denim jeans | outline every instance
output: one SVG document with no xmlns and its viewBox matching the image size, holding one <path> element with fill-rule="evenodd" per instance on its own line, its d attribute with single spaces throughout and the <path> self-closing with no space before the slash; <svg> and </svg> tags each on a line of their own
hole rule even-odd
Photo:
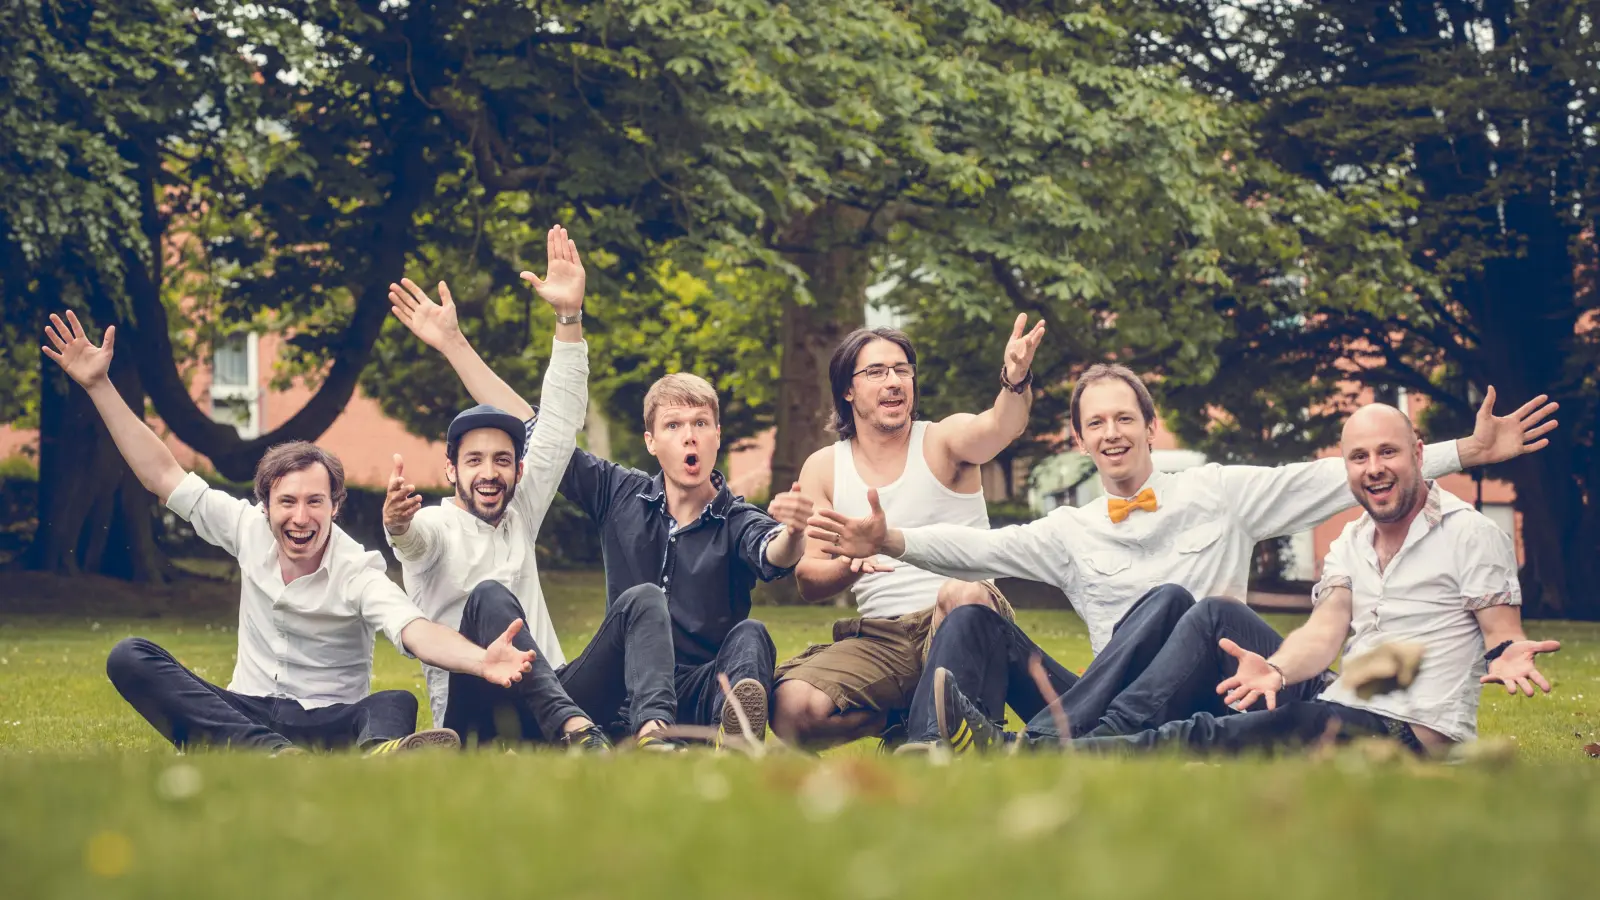
<svg viewBox="0 0 1600 900">
<path fill-rule="evenodd" d="M 500 687 L 468 674 L 451 673 L 444 725 L 485 742 L 505 733 L 528 741 L 554 741 L 560 737 L 566 720 L 583 715 L 615 735 L 631 733 L 650 720 L 675 721 L 677 704 L 673 683 L 673 646 L 666 597 L 659 587 L 647 584 L 625 591 L 609 608 L 593 640 L 575 660 L 557 670 L 551 667 L 526 628 L 513 636 L 513 646 L 537 653 L 530 672 L 509 687 Z M 501 583 L 489 581 L 474 587 L 464 610 L 460 632 L 478 646 L 487 646 L 525 612 L 515 596 Z"/>
<path fill-rule="evenodd" d="M 1219 716 L 1205 712 L 1131 734 L 1086 737 L 1070 742 L 1075 750 L 1098 753 L 1119 753 L 1161 751 L 1177 751 L 1197 755 L 1236 755 L 1250 751 L 1266 751 L 1276 748 L 1302 748 L 1326 737 L 1341 742 L 1361 737 L 1392 737 L 1420 756 L 1425 751 L 1409 725 L 1371 712 L 1320 700 L 1280 699 L 1278 707 Z"/>
<path fill-rule="evenodd" d="M 746 678 L 754 678 L 766 689 L 770 705 L 776 662 L 775 646 L 764 624 L 757 620 L 745 619 L 734 626 L 724 639 L 713 661 L 698 665 L 677 665 L 674 673 L 681 724 L 716 727 L 720 723 L 724 694 L 717 679 L 717 673 L 727 674 L 730 686 Z"/>
<path fill-rule="evenodd" d="M 1008 704 L 1025 722 L 1039 715 L 1048 716 L 1044 698 L 1028 667 L 1032 656 L 1040 655 L 1049 683 L 1059 696 L 1077 684 L 1079 678 L 1040 650 L 1021 628 L 987 606 L 973 604 L 956 607 L 948 614 L 935 633 L 907 717 L 907 736 L 911 742 L 932 742 L 938 737 L 932 685 L 937 668 L 949 669 L 960 688 L 990 719 L 1001 720 Z"/>
<path fill-rule="evenodd" d="M 120 694 L 159 732 L 179 748 L 205 744 L 269 750 L 298 745 L 315 748 L 364 747 L 414 733 L 418 710 L 416 696 L 404 690 L 379 691 L 357 702 L 308 708 L 293 699 L 242 695 L 211 684 L 182 666 L 170 653 L 144 638 L 125 638 L 114 647 L 107 660 L 107 675 Z"/>
</svg>

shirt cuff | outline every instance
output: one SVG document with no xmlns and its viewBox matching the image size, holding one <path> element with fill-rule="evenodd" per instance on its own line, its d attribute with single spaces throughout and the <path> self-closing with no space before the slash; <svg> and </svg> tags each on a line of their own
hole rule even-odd
<svg viewBox="0 0 1600 900">
<path fill-rule="evenodd" d="M 1508 590 L 1465 599 L 1464 606 L 1469 611 L 1478 611 L 1500 605 L 1517 606 L 1523 605 L 1520 590 Z"/>
<path fill-rule="evenodd" d="M 1330 577 L 1326 577 L 1315 585 L 1312 592 L 1312 605 L 1314 609 L 1321 604 L 1333 590 L 1341 588 L 1352 589 L 1353 583 L 1351 577 L 1343 575 L 1335 575 Z"/>
<path fill-rule="evenodd" d="M 197 505 L 210 488 L 203 479 L 193 472 L 188 472 L 167 498 L 167 508 L 185 521 L 190 521 Z"/>
<path fill-rule="evenodd" d="M 773 564 L 767 556 L 768 544 L 780 534 L 786 527 L 780 524 L 774 526 L 761 540 L 758 549 L 758 557 L 760 561 L 760 568 L 763 580 L 770 581 L 792 572 L 794 567 L 784 567 Z"/>
</svg>

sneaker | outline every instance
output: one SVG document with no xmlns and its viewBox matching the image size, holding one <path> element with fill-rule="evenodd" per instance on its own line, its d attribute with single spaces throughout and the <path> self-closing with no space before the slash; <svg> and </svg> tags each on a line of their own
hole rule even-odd
<svg viewBox="0 0 1600 900">
<path fill-rule="evenodd" d="M 658 753 L 672 753 L 685 751 L 687 748 L 683 741 L 673 738 L 660 736 L 657 732 L 637 737 L 634 746 L 636 750 Z"/>
<path fill-rule="evenodd" d="M 453 729 L 440 728 L 421 731 L 376 745 L 367 752 L 367 757 L 392 753 L 433 748 L 458 749 L 461 745 L 458 734 Z"/>
<path fill-rule="evenodd" d="M 571 751 L 581 753 L 605 753 L 613 749 L 612 743 L 601 728 L 595 725 L 591 725 L 580 729 L 563 734 L 559 742 Z"/>
<path fill-rule="evenodd" d="M 274 758 L 280 757 L 303 756 L 308 755 L 305 750 L 297 746 L 290 745 L 286 745 L 270 753 L 270 756 Z"/>
<path fill-rule="evenodd" d="M 720 725 L 717 742 L 718 746 L 723 745 L 729 736 L 744 737 L 735 705 L 742 711 L 757 744 L 765 741 L 768 717 L 767 690 L 757 679 L 745 678 L 732 685 L 731 690 L 725 697 L 720 719 Z"/>
<path fill-rule="evenodd" d="M 908 741 L 895 748 L 891 753 L 895 756 L 929 755 L 937 752 L 941 746 L 936 742 L 930 741 Z"/>
<path fill-rule="evenodd" d="M 961 692 L 953 675 L 946 668 L 940 667 L 935 670 L 934 685 L 934 701 L 940 737 L 954 753 L 987 752 L 1004 741 L 1002 729 L 991 721 Z"/>
</svg>

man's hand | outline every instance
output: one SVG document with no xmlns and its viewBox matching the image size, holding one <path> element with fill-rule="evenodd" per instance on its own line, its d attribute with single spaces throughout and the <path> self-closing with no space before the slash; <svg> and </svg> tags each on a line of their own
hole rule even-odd
<svg viewBox="0 0 1600 900">
<path fill-rule="evenodd" d="M 574 242 L 562 226 L 556 225 L 547 232 L 547 276 L 542 280 L 530 270 L 522 272 L 521 277 L 532 284 L 539 295 L 544 299 L 561 315 L 573 315 L 582 310 L 585 290 L 586 274 Z"/>
<path fill-rule="evenodd" d="M 415 486 L 405 482 L 403 474 L 403 461 L 401 455 L 393 454 L 394 467 L 388 486 L 382 510 L 382 519 L 385 530 L 392 535 L 403 535 L 409 530 L 411 522 L 423 503 L 423 498 L 415 493 Z"/>
<path fill-rule="evenodd" d="M 1515 694 L 1519 688 L 1526 696 L 1535 696 L 1534 684 L 1547 693 L 1551 692 L 1551 685 L 1535 666 L 1534 661 L 1537 654 L 1555 652 L 1560 649 L 1559 641 L 1537 641 L 1523 640 L 1512 644 L 1488 665 L 1488 673 L 1479 680 L 1481 684 L 1502 683 L 1509 694 Z"/>
<path fill-rule="evenodd" d="M 391 284 L 389 295 L 393 314 L 414 334 L 433 349 L 442 351 L 452 342 L 462 337 L 457 316 L 457 310 L 447 284 L 441 280 L 438 285 L 440 303 L 433 302 L 422 288 L 407 278 L 399 284 Z"/>
<path fill-rule="evenodd" d="M 1005 349 L 1004 360 L 1007 382 L 1015 384 L 1027 375 L 1036 351 L 1045 334 L 1046 324 L 1042 318 L 1029 333 L 1023 334 L 1028 316 L 1024 313 L 1018 315 L 1009 341 Z"/>
<path fill-rule="evenodd" d="M 814 510 L 814 502 L 802 493 L 798 480 L 790 489 L 775 496 L 769 505 L 768 512 L 771 517 L 786 528 L 789 534 L 797 536 L 803 535 Z"/>
<path fill-rule="evenodd" d="M 86 390 L 105 380 L 112 360 L 116 326 L 108 326 L 105 331 L 102 345 L 98 347 L 91 343 L 74 312 L 70 310 L 66 312 L 67 323 L 54 313 L 50 315 L 50 324 L 46 326 L 46 334 L 51 346 L 42 347 L 43 352 L 61 366 L 70 378 Z"/>
<path fill-rule="evenodd" d="M 522 629 L 524 622 L 519 618 L 510 623 L 505 632 L 485 649 L 480 677 L 491 683 L 506 687 L 521 680 L 523 673 L 530 671 L 535 652 L 531 650 L 523 651 L 513 647 L 512 638 Z"/>
<path fill-rule="evenodd" d="M 1495 416 L 1493 412 L 1496 395 L 1494 387 L 1490 385 L 1477 414 L 1475 429 L 1470 437 L 1458 441 L 1458 451 L 1463 469 L 1503 462 L 1521 455 L 1542 450 L 1549 444 L 1545 435 L 1557 427 L 1557 420 L 1544 421 L 1559 409 L 1559 405 L 1542 394 L 1529 401 L 1508 416 Z"/>
<path fill-rule="evenodd" d="M 809 518 L 807 536 L 824 544 L 822 550 L 830 556 L 869 559 L 882 551 L 888 538 L 886 517 L 880 505 L 876 489 L 869 489 L 867 494 L 870 510 L 868 517 L 850 518 L 832 509 L 821 510 Z"/>
<path fill-rule="evenodd" d="M 1247 710 L 1258 699 L 1265 697 L 1267 710 L 1275 709 L 1276 695 L 1284 686 L 1283 676 L 1260 655 L 1244 649 L 1231 640 L 1223 637 L 1218 643 L 1221 649 L 1238 660 L 1238 668 L 1235 674 L 1218 684 L 1216 692 L 1224 695 L 1224 704 L 1239 711 Z"/>
<path fill-rule="evenodd" d="M 898 566 L 891 560 L 880 557 L 860 558 L 850 559 L 850 571 L 854 574 L 864 575 L 882 573 L 893 571 Z"/>
</svg>

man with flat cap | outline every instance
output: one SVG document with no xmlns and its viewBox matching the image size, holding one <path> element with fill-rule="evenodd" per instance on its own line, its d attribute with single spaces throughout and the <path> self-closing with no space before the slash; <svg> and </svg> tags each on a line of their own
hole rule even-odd
<svg viewBox="0 0 1600 900">
<path fill-rule="evenodd" d="M 646 591 L 626 592 L 611 605 L 592 642 L 575 661 L 566 662 L 544 599 L 536 566 L 535 540 L 573 452 L 586 416 L 588 356 L 581 325 L 585 276 L 575 245 L 559 225 L 549 232 L 547 279 L 524 275 L 555 311 L 557 324 L 537 414 L 524 401 L 520 416 L 491 405 L 477 405 L 457 415 L 447 431 L 445 476 L 455 493 L 436 506 L 423 508 L 397 454 L 384 509 L 384 528 L 402 566 L 407 593 L 423 613 L 481 645 L 495 638 L 509 621 L 524 617 L 529 625 L 514 641 L 517 648 L 536 652 L 531 673 L 509 688 L 426 667 L 434 721 L 455 729 L 468 744 L 498 737 L 560 744 L 587 751 L 609 750 L 611 736 L 627 735 L 642 749 L 677 749 L 655 733 L 674 721 L 673 648 L 667 605 Z M 439 284 L 443 305 L 418 302 L 424 291 L 408 279 L 390 288 L 395 313 L 418 337 L 442 350 L 470 390 L 486 378 L 510 392 L 460 334 L 448 288 Z"/>
</svg>

